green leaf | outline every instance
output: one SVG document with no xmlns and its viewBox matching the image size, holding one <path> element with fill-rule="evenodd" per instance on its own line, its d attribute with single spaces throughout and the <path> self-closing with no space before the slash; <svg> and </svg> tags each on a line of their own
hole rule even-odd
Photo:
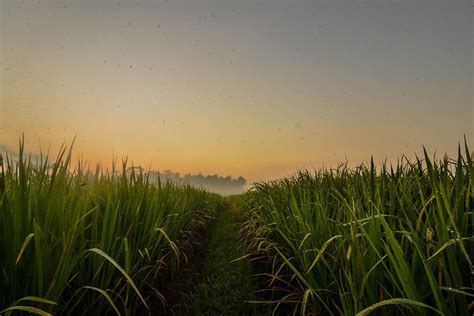
<svg viewBox="0 0 474 316">
<path fill-rule="evenodd" d="M 148 306 L 145 301 L 138 288 L 133 281 L 126 271 L 112 258 L 104 252 L 101 250 L 97 248 L 92 248 L 87 250 L 87 251 L 95 253 L 101 256 L 107 260 L 118 269 L 127 280 L 140 298 L 144 305 L 148 308 Z"/>
<path fill-rule="evenodd" d="M 363 316 L 367 315 L 372 312 L 378 308 L 389 305 L 399 305 L 405 307 L 409 307 L 411 306 L 416 307 L 420 307 L 429 309 L 441 315 L 445 315 L 443 313 L 431 306 L 417 301 L 404 298 L 391 298 L 393 299 L 389 299 L 378 302 L 360 311 L 355 315 L 358 316 Z"/>
<path fill-rule="evenodd" d="M 112 299 L 109 294 L 105 291 L 99 288 L 91 286 L 83 286 L 82 289 L 89 289 L 95 291 L 96 291 L 106 298 L 106 299 L 109 303 L 116 313 L 116 314 L 120 316 L 121 315 L 118 309 L 114 303 Z"/>
<path fill-rule="evenodd" d="M 3 314 L 10 311 L 23 311 L 28 312 L 33 314 L 50 316 L 51 314 L 40 309 L 35 307 L 27 306 L 13 306 L 0 311 L 0 314 Z"/>
<path fill-rule="evenodd" d="M 23 243 L 16 260 L 15 264 L 18 264 L 24 252 L 30 241 L 34 236 L 34 233 L 30 233 L 25 239 Z"/>
</svg>

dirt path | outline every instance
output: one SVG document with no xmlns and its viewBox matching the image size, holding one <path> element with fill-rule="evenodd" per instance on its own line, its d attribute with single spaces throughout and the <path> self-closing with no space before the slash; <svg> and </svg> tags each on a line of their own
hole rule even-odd
<svg viewBox="0 0 474 316">
<path fill-rule="evenodd" d="M 225 207 L 220 214 L 210 234 L 207 254 L 204 258 L 203 266 L 193 295 L 192 312 L 193 315 L 249 315 L 256 314 L 255 304 L 245 302 L 255 299 L 254 294 L 256 289 L 251 279 L 251 272 L 249 263 L 245 260 L 234 262 L 231 261 L 243 255 L 243 247 L 242 243 L 238 238 L 238 228 L 236 223 L 230 213 L 229 207 Z"/>
</svg>

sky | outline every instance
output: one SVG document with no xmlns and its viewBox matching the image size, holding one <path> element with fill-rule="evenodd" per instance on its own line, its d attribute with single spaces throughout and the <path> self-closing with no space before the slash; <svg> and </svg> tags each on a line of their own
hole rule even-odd
<svg viewBox="0 0 474 316">
<path fill-rule="evenodd" d="M 244 176 L 249 182 L 275 179 L 305 168 L 314 169 L 335 166 L 342 160 L 354 164 L 370 159 L 394 161 L 403 154 L 411 157 L 422 152 L 422 144 L 439 156 L 446 152 L 454 154 L 464 135 L 474 149 L 473 60 L 473 7 L 470 1 L 189 1 L 17 1 L 1 0 L 0 5 L 0 147 L 15 151 L 18 147 L 18 138 L 24 133 L 28 151 L 56 151 L 63 142 L 70 143 L 76 137 L 74 150 L 92 164 L 110 165 L 113 158 L 127 156 L 134 164 L 160 170 L 170 169 L 177 172 Z"/>
</svg>

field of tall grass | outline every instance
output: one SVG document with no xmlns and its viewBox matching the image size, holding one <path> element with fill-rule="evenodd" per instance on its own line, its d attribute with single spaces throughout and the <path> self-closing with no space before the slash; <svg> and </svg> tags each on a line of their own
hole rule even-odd
<svg viewBox="0 0 474 316">
<path fill-rule="evenodd" d="M 49 313 L 60 314 L 86 315 L 102 313 L 128 315 L 151 314 L 150 305 L 164 305 L 167 295 L 159 290 L 162 276 L 178 272 L 179 267 L 186 258 L 180 249 L 193 240 L 195 232 L 203 228 L 221 200 L 220 196 L 186 185 L 178 185 L 170 183 L 150 183 L 144 173 L 127 172 L 127 161 L 123 162 L 118 170 L 114 166 L 110 172 L 106 172 L 99 167 L 94 171 L 86 170 L 81 162 L 73 171 L 71 165 L 71 150 L 63 147 L 53 162 L 47 156 L 25 157 L 24 142 L 20 141 L 18 157 L 0 156 L 0 314 L 5 315 L 21 311 L 39 314 Z"/>
<path fill-rule="evenodd" d="M 70 148 L 63 147 L 52 162 L 48 156 L 25 156 L 24 141 L 20 141 L 18 156 L 0 156 L 0 314 L 15 315 L 24 313 L 70 315 L 114 314 L 121 315 L 153 315 L 166 311 L 167 289 L 173 288 L 175 277 L 188 262 L 187 252 L 207 229 L 219 211 L 231 204 L 234 219 L 241 222 L 240 233 L 247 250 L 245 255 L 228 263 L 250 258 L 259 281 L 256 303 L 269 306 L 270 313 L 312 315 L 365 315 L 371 313 L 395 315 L 471 315 L 474 311 L 473 227 L 474 191 L 474 165 L 466 140 L 455 158 L 432 159 L 424 150 L 423 156 L 412 161 L 403 156 L 395 166 L 371 161 L 353 168 L 344 163 L 335 169 L 299 172 L 290 178 L 256 184 L 246 193 L 226 200 L 219 195 L 183 184 L 150 182 L 147 174 L 127 166 L 127 160 L 109 170 L 98 167 L 92 171 L 80 162 L 73 169 Z"/>
<path fill-rule="evenodd" d="M 455 158 L 445 157 L 436 161 L 424 151 L 423 157 L 413 161 L 403 158 L 393 167 L 383 163 L 378 167 L 373 161 L 351 169 L 345 163 L 333 170 L 323 170 L 312 173 L 303 171 L 290 178 L 258 184 L 237 201 L 245 220 L 241 230 L 248 246 L 249 255 L 259 267 L 260 278 L 265 281 L 266 293 L 260 303 L 274 304 L 274 312 L 319 315 L 365 315 L 374 311 L 378 314 L 397 315 L 472 315 L 474 311 L 473 229 L 474 187 L 474 167 L 466 141 Z"/>
</svg>

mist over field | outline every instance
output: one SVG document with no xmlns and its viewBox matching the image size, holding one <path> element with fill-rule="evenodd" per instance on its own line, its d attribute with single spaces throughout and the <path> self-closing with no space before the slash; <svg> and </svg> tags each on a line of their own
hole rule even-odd
<svg viewBox="0 0 474 316">
<path fill-rule="evenodd" d="M 235 194 L 239 194 L 243 192 L 247 183 L 246 179 L 242 177 L 233 178 L 229 175 L 224 177 L 216 174 L 212 175 L 204 175 L 200 173 L 195 175 L 189 174 L 181 175 L 177 172 L 173 172 L 172 170 L 156 171 L 146 171 L 146 174 L 151 182 L 155 182 L 159 179 L 163 182 L 170 181 L 176 183 L 187 183 L 193 186 L 207 189 L 225 196 Z M 143 171 L 142 167 L 137 169 Z"/>
</svg>

